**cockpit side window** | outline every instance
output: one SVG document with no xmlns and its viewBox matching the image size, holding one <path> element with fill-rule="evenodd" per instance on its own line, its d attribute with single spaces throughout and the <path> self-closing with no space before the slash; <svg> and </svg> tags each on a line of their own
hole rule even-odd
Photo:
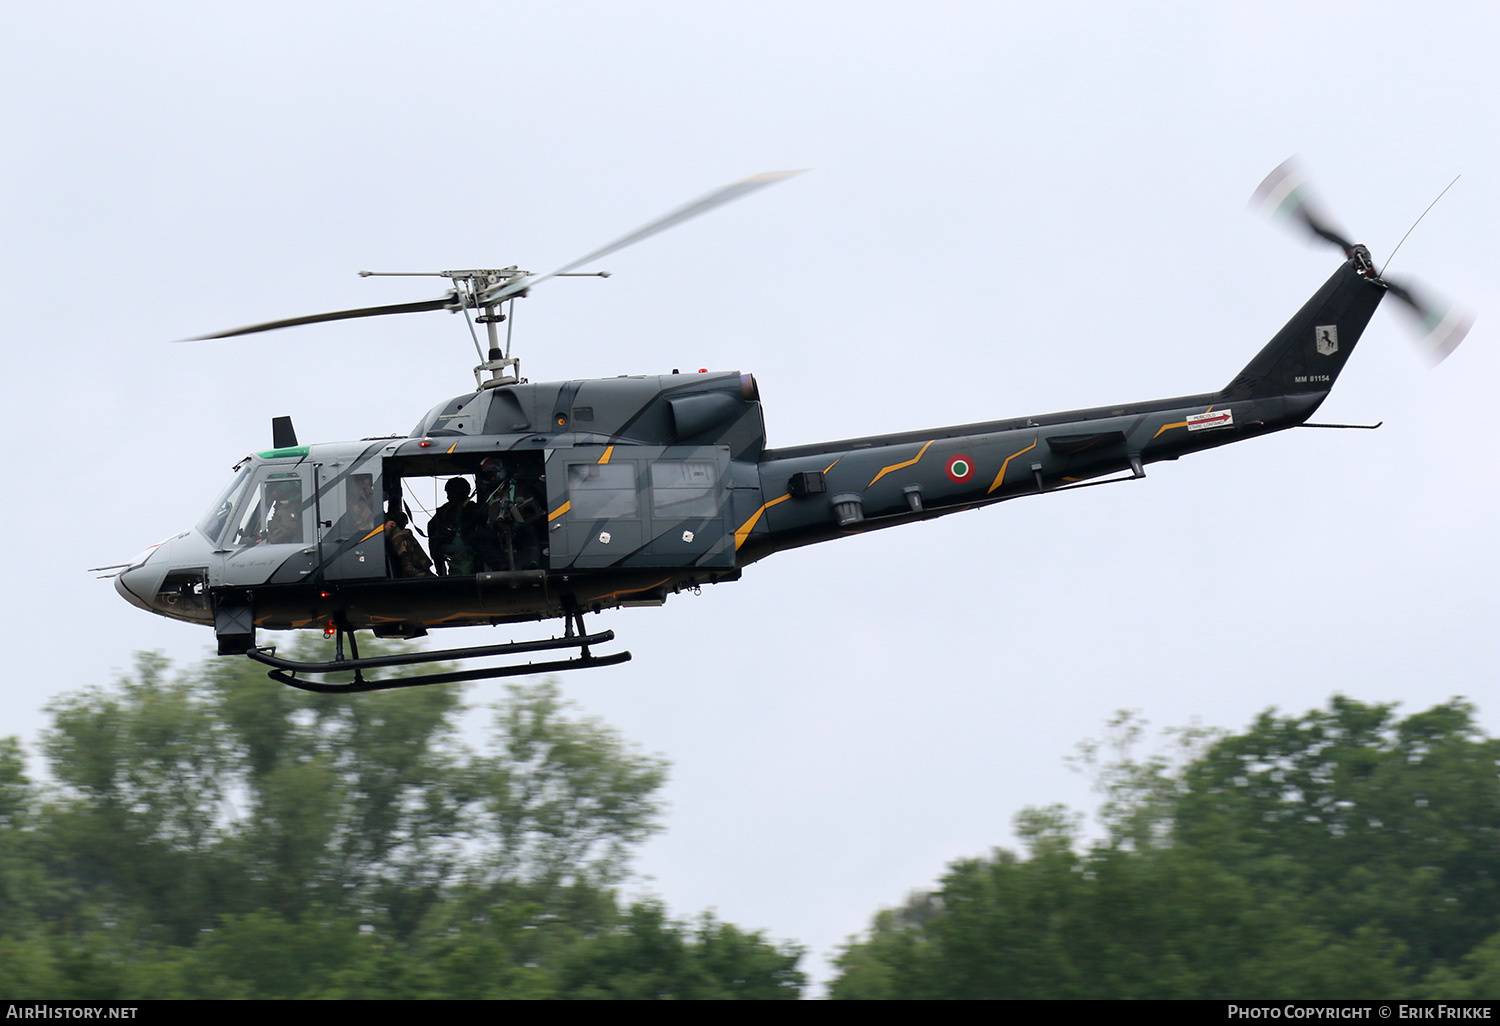
<svg viewBox="0 0 1500 1026">
<path fill-rule="evenodd" d="M 303 511 L 303 485 L 299 474 L 294 471 L 272 472 L 248 497 L 231 540 L 234 548 L 264 544 L 300 544 L 306 541 Z"/>
<path fill-rule="evenodd" d="M 264 487 L 264 501 L 269 511 L 267 518 L 266 539 L 269 544 L 299 544 L 306 541 L 303 515 L 302 480 L 295 474 L 281 475 L 273 474 Z"/>
<path fill-rule="evenodd" d="M 362 536 L 376 528 L 376 506 L 374 496 L 374 476 L 370 474 L 350 474 L 346 479 L 345 505 L 348 531 L 355 536 Z"/>
</svg>

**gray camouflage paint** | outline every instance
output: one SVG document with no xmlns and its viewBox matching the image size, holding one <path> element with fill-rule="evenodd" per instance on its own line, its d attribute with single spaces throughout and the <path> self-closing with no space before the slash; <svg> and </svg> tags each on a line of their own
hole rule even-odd
<svg viewBox="0 0 1500 1026">
<path fill-rule="evenodd" d="M 753 380 L 736 372 L 648 376 L 500 386 L 455 397 L 431 409 L 407 437 L 308 446 L 301 455 L 254 456 L 238 473 L 254 475 L 294 468 L 302 475 L 306 525 L 319 521 L 318 536 L 296 544 L 220 550 L 199 530 L 183 532 L 117 577 L 120 593 L 142 608 L 192 622 L 213 623 L 209 607 L 249 602 L 258 626 L 271 629 L 319 628 L 336 616 L 351 628 L 430 627 L 525 621 L 627 604 L 658 604 L 674 591 L 737 579 L 743 567 L 778 551 L 1072 486 L 1301 424 L 1321 405 L 1386 291 L 1349 261 L 1338 270 L 1226 388 L 1214 393 L 767 450 L 761 405 Z M 482 458 L 493 453 L 530 454 L 545 470 L 547 554 L 543 571 L 395 580 L 386 578 L 383 538 L 347 530 L 341 522 L 349 474 L 374 474 L 379 497 L 383 475 L 422 476 L 470 473 Z M 683 518 L 653 507 L 652 467 L 685 462 L 716 468 L 712 501 Z M 568 477 L 590 466 L 608 466 L 636 488 L 635 510 L 584 518 L 573 510 Z M 209 601 L 160 590 L 201 568 Z M 1337 347 L 1326 344 L 1329 327 L 1336 330 Z"/>
</svg>

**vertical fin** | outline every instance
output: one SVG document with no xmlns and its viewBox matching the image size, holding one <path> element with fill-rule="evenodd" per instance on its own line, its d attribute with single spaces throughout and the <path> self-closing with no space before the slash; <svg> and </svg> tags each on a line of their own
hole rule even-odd
<svg viewBox="0 0 1500 1026">
<path fill-rule="evenodd" d="M 1329 391 L 1386 291 L 1383 285 L 1365 276 L 1358 268 L 1356 259 L 1345 263 L 1226 387 L 1221 394 L 1227 401 Z"/>
</svg>

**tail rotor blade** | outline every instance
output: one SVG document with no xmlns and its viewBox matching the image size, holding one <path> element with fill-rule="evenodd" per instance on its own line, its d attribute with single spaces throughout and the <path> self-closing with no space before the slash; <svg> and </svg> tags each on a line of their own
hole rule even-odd
<svg viewBox="0 0 1500 1026">
<path fill-rule="evenodd" d="M 1309 183 L 1296 157 L 1287 159 L 1265 178 L 1252 195 L 1249 206 L 1261 208 L 1272 218 L 1287 219 L 1299 224 L 1315 236 L 1336 245 L 1348 255 L 1353 252 L 1356 245 L 1334 227 L 1333 222 L 1323 214 L 1313 196 Z"/>
<path fill-rule="evenodd" d="M 1417 345 L 1423 356 L 1435 367 L 1457 348 L 1467 335 L 1475 320 L 1475 316 L 1452 303 L 1428 301 L 1409 284 L 1385 279 L 1385 283 L 1391 295 L 1400 301 L 1419 321 L 1421 334 Z"/>
</svg>

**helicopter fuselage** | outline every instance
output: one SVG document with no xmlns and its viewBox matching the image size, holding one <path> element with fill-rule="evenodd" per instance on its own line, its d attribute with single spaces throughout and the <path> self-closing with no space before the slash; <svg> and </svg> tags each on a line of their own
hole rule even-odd
<svg viewBox="0 0 1500 1026">
<path fill-rule="evenodd" d="M 1321 404 L 1386 290 L 1368 271 L 1349 260 L 1227 387 L 1212 393 L 775 449 L 769 448 L 755 379 L 735 372 L 640 376 L 548 383 L 495 383 L 432 408 L 408 436 L 278 448 L 248 456 L 202 521 L 135 560 L 115 578 L 120 594 L 143 609 L 216 628 L 221 652 L 248 651 L 258 630 L 372 630 L 379 636 L 412 637 L 438 627 L 542 620 L 620 606 L 661 604 L 674 592 L 737 579 L 744 567 L 777 551 L 1070 487 L 1144 476 L 1145 465 L 1302 424 Z M 394 554 L 392 510 L 411 510 L 419 530 L 454 477 L 472 492 L 466 553 L 434 552 L 435 570 L 418 573 Z"/>
</svg>

